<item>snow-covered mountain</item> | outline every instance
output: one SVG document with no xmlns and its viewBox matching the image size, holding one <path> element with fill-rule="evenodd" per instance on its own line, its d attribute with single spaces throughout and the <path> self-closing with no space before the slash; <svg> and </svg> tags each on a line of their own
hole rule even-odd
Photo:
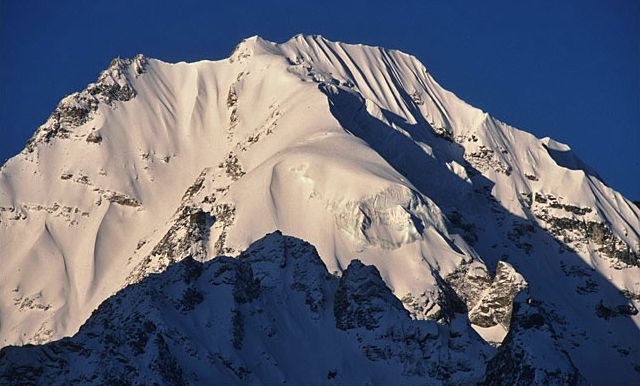
<svg viewBox="0 0 640 386">
<path fill-rule="evenodd" d="M 394 50 L 332 42 L 318 36 L 297 36 L 280 45 L 255 37 L 242 41 L 227 60 L 171 64 L 141 56 L 114 60 L 93 85 L 63 99 L 47 122 L 38 129 L 23 151 L 0 168 L 0 346 L 39 345 L 4 348 L 0 353 L 0 380 L 112 383 L 112 379 L 185 383 L 210 382 L 264 384 L 307 381 L 316 384 L 388 383 L 402 376 L 406 384 L 440 383 L 457 384 L 569 383 L 628 384 L 640 379 L 640 209 L 609 187 L 565 145 L 520 131 L 463 102 L 435 82 L 418 59 Z"/>
</svg>

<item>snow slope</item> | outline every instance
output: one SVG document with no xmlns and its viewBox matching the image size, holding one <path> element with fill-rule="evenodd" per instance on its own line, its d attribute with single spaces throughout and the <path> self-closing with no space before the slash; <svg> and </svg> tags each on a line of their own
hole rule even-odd
<svg viewBox="0 0 640 386">
<path fill-rule="evenodd" d="M 640 300 L 640 210 L 604 183 L 563 144 L 520 131 L 463 102 L 435 82 L 418 59 L 394 50 L 331 42 L 319 36 L 297 36 L 280 45 L 253 36 L 240 43 L 227 60 L 171 64 L 141 56 L 115 60 L 93 85 L 62 100 L 53 115 L 36 133 L 23 152 L 6 162 L 0 171 L 0 244 L 3 269 L 0 273 L 0 345 L 41 344 L 74 334 L 106 298 L 187 256 L 203 262 L 222 254 L 235 255 L 275 229 L 314 244 L 328 271 L 340 276 L 354 258 L 373 266 L 414 319 L 432 319 L 446 325 L 463 313 L 483 339 L 498 345 L 510 329 L 512 298 L 526 287 L 552 330 L 555 343 L 589 382 L 599 384 L 637 380 L 640 363 L 638 304 Z"/>
</svg>

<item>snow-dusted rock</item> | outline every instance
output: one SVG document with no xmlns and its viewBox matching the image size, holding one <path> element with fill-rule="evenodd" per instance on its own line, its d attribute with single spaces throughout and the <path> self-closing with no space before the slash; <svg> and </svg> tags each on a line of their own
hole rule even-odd
<svg viewBox="0 0 640 386">
<path fill-rule="evenodd" d="M 385 285 L 376 269 L 353 261 L 340 279 L 329 274 L 314 248 L 301 240 L 273 233 L 256 242 L 237 258 L 221 256 L 204 264 L 189 257 L 120 291 L 100 305 L 75 336 L 38 346 L 7 347 L 0 351 L 0 383 L 5 384 L 185 384 L 238 384 L 271 385 L 283 382 L 297 384 L 387 384 L 412 385 L 426 382 L 472 383 L 481 379 L 487 354 L 492 351 L 477 336 L 463 337 L 452 328 L 438 326 L 434 321 L 412 321 L 399 301 Z"/>
<path fill-rule="evenodd" d="M 74 334 L 105 299 L 189 257 L 204 262 L 222 255 L 236 256 L 269 232 L 278 231 L 312 243 L 330 275 L 346 275 L 353 259 L 376 269 L 382 282 L 400 302 L 385 303 L 382 321 L 392 309 L 418 320 L 438 320 L 437 336 L 452 330 L 456 340 L 479 349 L 476 332 L 495 345 L 508 333 L 512 299 L 524 286 L 550 317 L 545 321 L 555 332 L 554 340 L 588 383 L 603 384 L 608 382 L 629 383 L 638 376 L 640 307 L 640 209 L 607 185 L 565 145 L 512 128 L 445 91 L 416 58 L 398 51 L 328 41 L 321 36 L 297 36 L 279 45 L 254 36 L 242 42 L 227 60 L 171 64 L 141 56 L 116 60 L 87 89 L 64 98 L 47 122 L 37 130 L 24 151 L 6 162 L 0 170 L 0 346 L 48 343 Z M 302 263 L 289 288 L 304 298 L 313 320 L 320 320 L 328 302 L 323 269 L 310 275 Z M 420 369 L 421 347 L 407 362 L 412 373 L 463 380 L 472 363 L 460 358 L 460 366 L 449 363 L 441 374 L 428 366 Z M 186 302 L 195 308 L 200 298 L 196 290 L 187 290 Z M 346 310 L 345 321 L 357 320 L 358 307 Z M 242 306 L 228 316 L 239 321 L 246 317 Z M 403 345 L 383 349 L 387 356 Z M 269 276 L 253 267 L 253 275 Z M 441 345 L 443 357 L 451 353 Z"/>
</svg>

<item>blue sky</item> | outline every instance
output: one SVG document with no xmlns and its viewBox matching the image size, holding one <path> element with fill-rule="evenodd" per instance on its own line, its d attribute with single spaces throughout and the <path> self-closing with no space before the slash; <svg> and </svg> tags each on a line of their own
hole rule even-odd
<svg viewBox="0 0 640 386">
<path fill-rule="evenodd" d="M 132 56 L 139 52 L 168 61 L 224 58 L 241 39 L 257 34 L 269 40 L 281 42 L 298 33 L 321 34 L 330 39 L 395 48 L 417 56 L 442 85 L 470 103 L 517 127 L 567 143 L 613 187 L 632 199 L 640 199 L 640 6 L 638 0 L 492 1 L 334 1 L 223 2 L 186 0 L 179 2 L 118 0 L 102 1 L 20 1 L 0 0 L 0 162 L 20 151 L 37 126 L 44 122 L 61 98 L 95 80 L 100 71 L 116 56 Z"/>
</svg>

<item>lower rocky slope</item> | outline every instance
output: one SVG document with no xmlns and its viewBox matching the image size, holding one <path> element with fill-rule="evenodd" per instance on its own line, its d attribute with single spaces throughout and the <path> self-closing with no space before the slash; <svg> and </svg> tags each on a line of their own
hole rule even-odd
<svg viewBox="0 0 640 386">
<path fill-rule="evenodd" d="M 0 353 L 0 383 L 5 385 L 32 384 L 64 385 L 69 384 L 113 385 L 144 384 L 188 385 L 192 384 L 251 385 L 298 384 L 315 385 L 377 385 L 470 384 L 481 382 L 494 385 L 531 384 L 580 384 L 582 380 L 574 365 L 558 345 L 553 331 L 533 300 L 523 295 L 517 304 L 511 330 L 504 345 L 497 350 L 484 342 L 470 326 L 464 314 L 453 313 L 449 324 L 413 319 L 383 281 L 377 269 L 354 259 L 338 278 L 330 274 L 312 245 L 277 232 L 260 239 L 236 258 L 221 256 L 203 263 L 189 257 L 124 289 L 103 303 L 75 336 L 42 345 L 4 348 Z"/>
</svg>

